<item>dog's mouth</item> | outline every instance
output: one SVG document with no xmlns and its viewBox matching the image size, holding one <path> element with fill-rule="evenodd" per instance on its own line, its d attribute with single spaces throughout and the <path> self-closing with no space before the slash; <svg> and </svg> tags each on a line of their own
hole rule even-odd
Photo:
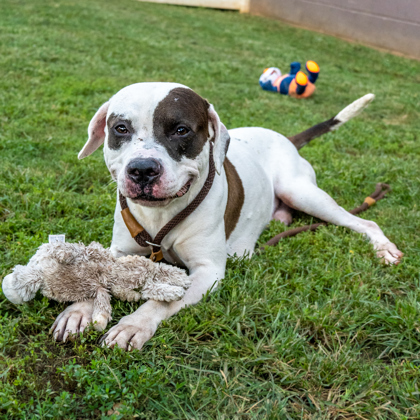
<svg viewBox="0 0 420 420">
<path fill-rule="evenodd" d="M 152 203 L 154 202 L 158 203 L 159 202 L 164 202 L 184 196 L 189 190 L 192 184 L 193 180 L 191 177 L 187 182 L 175 195 L 167 197 L 159 198 L 149 194 L 140 194 L 130 199 L 139 201 Z"/>
</svg>

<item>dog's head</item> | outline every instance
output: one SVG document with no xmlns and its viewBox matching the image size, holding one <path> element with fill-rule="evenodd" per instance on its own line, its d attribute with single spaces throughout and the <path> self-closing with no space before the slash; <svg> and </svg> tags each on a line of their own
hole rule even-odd
<svg viewBox="0 0 420 420">
<path fill-rule="evenodd" d="M 190 89 L 182 85 L 169 83 L 138 83 L 124 88 L 101 106 L 90 122 L 88 129 L 89 138 L 79 155 L 79 159 L 89 156 L 104 142 L 104 155 L 107 166 L 121 193 L 125 196 L 144 206 L 163 206 L 187 194 L 191 186 L 208 171 L 210 142 L 214 144 L 213 154 L 216 171 L 220 173 L 229 143 L 229 135 L 214 109 L 207 101 Z"/>
</svg>

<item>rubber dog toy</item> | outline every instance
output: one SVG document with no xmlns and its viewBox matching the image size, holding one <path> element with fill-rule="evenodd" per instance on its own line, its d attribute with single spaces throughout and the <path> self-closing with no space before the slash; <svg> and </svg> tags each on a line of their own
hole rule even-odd
<svg viewBox="0 0 420 420">
<path fill-rule="evenodd" d="M 21 304 L 34 298 L 39 289 L 45 297 L 61 302 L 76 302 L 94 298 L 94 309 L 92 319 L 95 329 L 99 331 L 104 329 L 111 317 L 110 293 L 121 300 L 136 301 L 142 298 L 168 302 L 181 299 L 184 295 L 191 282 L 185 271 L 179 268 L 162 263 L 154 263 L 150 259 L 140 256 L 132 255 L 114 258 L 109 249 L 104 248 L 98 243 L 92 242 L 88 247 L 80 243 L 51 243 L 41 245 L 26 267 L 18 264 L 12 272 L 3 279 L 2 289 L 7 299 L 16 304 Z"/>
<path fill-rule="evenodd" d="M 276 92 L 296 98 L 309 98 L 315 91 L 315 83 L 319 74 L 319 67 L 317 63 L 313 61 L 307 61 L 305 66 L 309 76 L 300 70 L 302 65 L 298 62 L 291 63 L 290 73 L 283 76 L 279 68 L 273 67 L 266 68 L 259 79 L 259 83 L 262 89 Z"/>
</svg>

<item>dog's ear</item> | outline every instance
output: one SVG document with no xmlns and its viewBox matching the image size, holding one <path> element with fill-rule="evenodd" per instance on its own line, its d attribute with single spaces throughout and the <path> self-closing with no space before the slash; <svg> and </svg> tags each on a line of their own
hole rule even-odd
<svg viewBox="0 0 420 420">
<path fill-rule="evenodd" d="M 99 146 L 103 144 L 105 137 L 105 129 L 107 112 L 109 107 L 109 101 L 104 103 L 95 114 L 89 124 L 88 129 L 88 139 L 84 146 L 78 155 L 78 159 L 82 159 L 88 156 L 94 152 Z"/>
<path fill-rule="evenodd" d="M 210 137 L 214 142 L 213 156 L 216 170 L 219 175 L 220 175 L 224 160 L 229 146 L 230 138 L 228 131 L 224 125 L 221 121 L 213 106 L 210 104 L 208 109 L 209 121 L 209 129 Z"/>
</svg>

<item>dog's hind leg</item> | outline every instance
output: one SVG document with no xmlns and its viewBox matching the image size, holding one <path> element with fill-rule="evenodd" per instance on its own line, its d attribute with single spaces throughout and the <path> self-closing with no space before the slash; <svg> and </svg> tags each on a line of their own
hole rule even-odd
<svg viewBox="0 0 420 420">
<path fill-rule="evenodd" d="M 306 168 L 301 167 L 293 174 L 280 182 L 276 187 L 276 196 L 292 208 L 301 211 L 325 221 L 336 225 L 346 227 L 367 236 L 377 252 L 377 256 L 389 264 L 398 264 L 403 255 L 392 242 L 390 242 L 376 223 L 372 221 L 362 219 L 349 213 L 341 207 L 325 192 L 316 186 L 312 177 L 304 174 Z M 302 159 L 301 163 L 305 162 L 304 166 L 309 164 Z"/>
</svg>

